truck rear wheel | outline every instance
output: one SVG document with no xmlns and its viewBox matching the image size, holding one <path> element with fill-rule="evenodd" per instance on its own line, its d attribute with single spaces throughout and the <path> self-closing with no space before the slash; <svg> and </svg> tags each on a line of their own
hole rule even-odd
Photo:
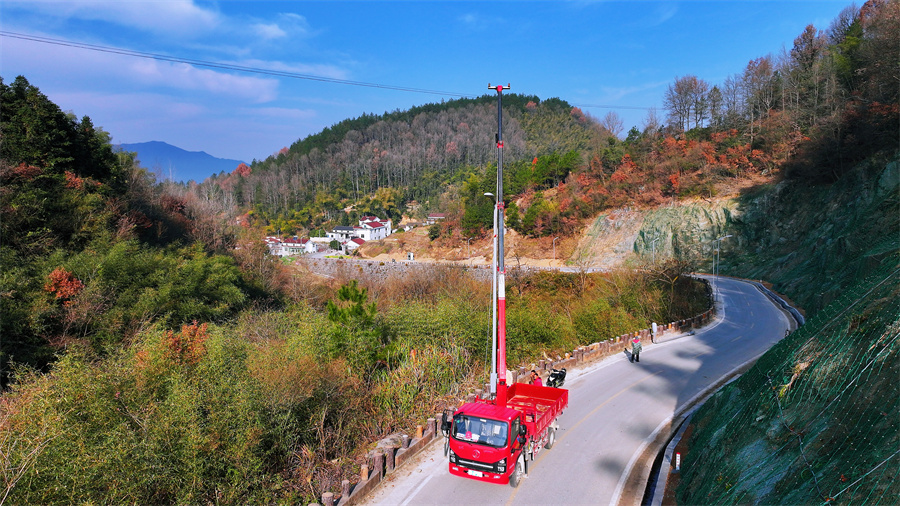
<svg viewBox="0 0 900 506">
<path fill-rule="evenodd" d="M 554 446 L 555 442 L 555 434 L 556 430 L 552 427 L 551 426 L 548 430 L 548 438 L 547 442 L 544 447 L 547 449 L 550 449 Z"/>
<path fill-rule="evenodd" d="M 517 488 L 521 481 L 524 476 L 524 465 L 523 458 L 525 457 L 520 457 L 516 462 L 515 468 L 510 476 L 509 482 L 511 487 Z"/>
</svg>

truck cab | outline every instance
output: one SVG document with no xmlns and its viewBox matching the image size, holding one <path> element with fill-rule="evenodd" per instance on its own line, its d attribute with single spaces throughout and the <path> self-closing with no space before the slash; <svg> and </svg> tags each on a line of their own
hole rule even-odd
<svg viewBox="0 0 900 506">
<path fill-rule="evenodd" d="M 517 410 L 477 402 L 463 405 L 442 427 L 449 438 L 449 467 L 451 474 L 499 484 L 507 484 L 510 479 L 510 470 L 521 455 L 524 441 L 524 426 L 521 422 L 521 415 Z"/>
<path fill-rule="evenodd" d="M 440 427 L 446 439 L 445 453 L 449 456 L 450 474 L 498 484 L 509 484 L 516 487 L 527 472 L 529 462 L 534 460 L 540 451 L 551 448 L 555 442 L 558 418 L 568 403 L 568 390 L 519 383 L 502 390 L 506 395 L 505 402 L 497 402 L 501 399 L 480 399 L 461 405 L 450 418 L 445 414 Z"/>
</svg>

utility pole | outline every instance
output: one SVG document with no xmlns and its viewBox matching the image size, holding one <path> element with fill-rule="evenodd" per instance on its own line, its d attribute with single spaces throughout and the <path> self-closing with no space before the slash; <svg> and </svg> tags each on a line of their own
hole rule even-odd
<svg viewBox="0 0 900 506">
<path fill-rule="evenodd" d="M 496 259 L 495 286 L 497 314 L 496 341 L 493 345 L 493 353 L 497 358 L 491 361 L 494 368 L 491 373 L 491 393 L 495 395 L 498 405 L 505 405 L 507 384 L 506 379 L 506 311 L 505 288 L 504 233 L 503 168 L 502 107 L 502 91 L 510 89 L 510 84 L 493 86 L 489 82 L 488 89 L 497 91 L 498 101 L 497 109 L 498 127 L 495 139 L 498 153 L 497 184 L 495 214 L 495 233 L 497 244 L 495 252 Z"/>
</svg>

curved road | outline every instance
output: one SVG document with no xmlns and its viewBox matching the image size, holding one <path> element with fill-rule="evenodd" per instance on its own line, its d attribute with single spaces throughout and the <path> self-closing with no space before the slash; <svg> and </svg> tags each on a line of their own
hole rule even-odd
<svg viewBox="0 0 900 506">
<path fill-rule="evenodd" d="M 541 453 L 531 466 L 529 475 L 517 489 L 451 476 L 440 444 L 434 443 L 417 457 L 418 464 L 408 465 L 389 476 L 367 500 L 366 504 L 390 505 L 453 504 L 539 505 L 556 504 L 616 504 L 620 501 L 625 478 L 646 446 L 669 421 L 714 385 L 742 365 L 754 360 L 784 336 L 792 324 L 787 316 L 753 285 L 729 278 L 718 278 L 719 311 L 717 319 L 692 335 L 665 336 L 658 344 L 645 344 L 640 363 L 630 363 L 624 352 L 570 373 L 566 385 L 570 393 L 569 406 L 561 418 L 555 448 Z"/>
</svg>

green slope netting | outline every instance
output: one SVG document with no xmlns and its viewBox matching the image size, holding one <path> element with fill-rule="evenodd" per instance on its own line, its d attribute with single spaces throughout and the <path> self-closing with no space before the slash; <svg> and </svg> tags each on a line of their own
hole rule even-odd
<svg viewBox="0 0 900 506">
<path fill-rule="evenodd" d="M 681 482 L 676 493 L 679 504 L 851 504 L 884 505 L 900 503 L 900 347 L 900 271 L 894 254 L 875 275 L 856 285 L 763 356 L 750 371 L 709 400 L 693 417 L 694 429 L 683 461 Z"/>
</svg>

